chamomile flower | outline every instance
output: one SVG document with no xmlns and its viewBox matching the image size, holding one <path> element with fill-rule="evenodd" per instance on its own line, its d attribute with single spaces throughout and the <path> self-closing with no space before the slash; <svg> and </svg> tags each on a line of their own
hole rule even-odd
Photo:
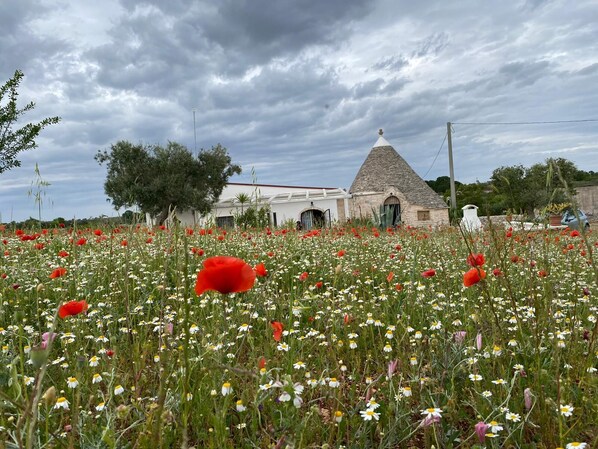
<svg viewBox="0 0 598 449">
<path fill-rule="evenodd" d="M 481 375 L 477 374 L 471 374 L 470 373 L 469 378 L 472 382 L 477 382 L 482 380 L 484 378 Z"/>
<path fill-rule="evenodd" d="M 102 376 L 98 373 L 94 373 L 94 375 L 92 377 L 92 384 L 96 384 L 102 381 L 103 380 Z"/>
<path fill-rule="evenodd" d="M 248 332 L 252 327 L 252 326 L 246 323 L 242 323 L 238 328 L 238 331 L 241 332 Z"/>
<path fill-rule="evenodd" d="M 489 424 L 490 428 L 488 429 L 494 434 L 496 434 L 504 429 L 503 428 L 497 421 L 491 421 Z"/>
<path fill-rule="evenodd" d="M 225 382 L 222 384 L 221 391 L 222 396 L 226 396 L 232 393 L 232 387 L 230 383 L 229 382 Z"/>
<path fill-rule="evenodd" d="M 121 385 L 117 385 L 114 389 L 114 393 L 115 395 L 119 395 L 123 393 L 124 392 L 124 388 Z"/>
<path fill-rule="evenodd" d="M 306 364 L 302 361 L 298 361 L 294 363 L 293 367 L 296 369 L 304 369 L 306 368 Z"/>
<path fill-rule="evenodd" d="M 517 422 L 521 421 L 521 416 L 518 414 L 510 412 L 507 412 L 505 416 L 506 420 L 514 422 Z"/>
<path fill-rule="evenodd" d="M 54 404 L 54 409 L 60 409 L 69 410 L 69 404 L 68 400 L 64 397 L 59 397 L 56 401 L 55 406 Z"/>
<path fill-rule="evenodd" d="M 96 404 L 95 410 L 99 412 L 103 411 L 105 408 L 105 402 L 100 402 L 97 406 Z"/>
<path fill-rule="evenodd" d="M 25 386 L 29 386 L 29 385 L 33 384 L 34 380 L 34 377 L 26 376 L 23 377 L 23 382 Z"/>
<path fill-rule="evenodd" d="M 412 395 L 412 391 L 411 387 L 407 386 L 400 388 L 401 395 L 405 397 L 411 397 Z"/>
<path fill-rule="evenodd" d="M 335 378 L 330 378 L 328 385 L 332 388 L 336 388 L 340 386 L 340 382 Z"/>
<path fill-rule="evenodd" d="M 288 344 L 284 343 L 282 343 L 277 345 L 277 349 L 280 351 L 283 351 L 288 352 L 290 348 Z"/>
<path fill-rule="evenodd" d="M 370 409 L 375 410 L 380 407 L 380 404 L 375 401 L 375 398 L 370 398 L 370 399 L 367 403 L 367 408 Z"/>
<path fill-rule="evenodd" d="M 94 367 L 98 366 L 99 362 L 99 358 L 96 356 L 92 356 L 89 360 L 89 365 L 90 367 Z"/>
<path fill-rule="evenodd" d="M 421 414 L 426 418 L 435 418 L 433 417 L 441 418 L 442 410 L 439 408 L 428 408 L 426 409 L 421 411 Z"/>
<path fill-rule="evenodd" d="M 334 419 L 336 423 L 340 423 L 342 421 L 343 417 L 343 412 L 339 410 L 336 410 L 334 414 Z"/>
<path fill-rule="evenodd" d="M 587 443 L 583 442 L 571 442 L 566 445 L 566 449 L 584 449 L 587 447 Z"/>
<path fill-rule="evenodd" d="M 562 405 L 559 407 L 559 411 L 562 416 L 568 417 L 572 416 L 573 410 L 574 412 L 574 407 L 570 404 L 566 405 Z"/>
<path fill-rule="evenodd" d="M 442 325 L 441 321 L 434 321 L 430 326 L 430 330 L 438 330 L 442 328 Z"/>
<path fill-rule="evenodd" d="M 74 377 L 68 377 L 67 379 L 67 383 L 68 387 L 73 389 L 77 387 L 79 384 L 78 380 Z"/>
<path fill-rule="evenodd" d="M 372 419 L 378 421 L 380 416 L 380 413 L 374 412 L 376 411 L 372 409 L 368 409 L 360 411 L 360 414 L 364 421 L 372 421 Z"/>
<path fill-rule="evenodd" d="M 242 400 L 238 400 L 237 402 L 236 400 L 236 408 L 237 412 L 243 412 L 247 409 L 245 405 L 244 405 Z"/>
</svg>

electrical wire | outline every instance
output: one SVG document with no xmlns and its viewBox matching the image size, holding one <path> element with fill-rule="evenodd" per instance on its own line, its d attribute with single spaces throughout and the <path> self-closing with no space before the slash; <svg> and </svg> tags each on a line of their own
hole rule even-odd
<svg viewBox="0 0 598 449">
<path fill-rule="evenodd" d="M 445 133 L 444 139 L 443 140 L 435 157 L 433 160 L 431 165 L 427 172 L 426 172 L 422 178 L 422 179 L 426 177 L 434 165 L 443 147 L 447 137 L 448 133 Z"/>
<path fill-rule="evenodd" d="M 525 125 L 548 124 L 554 124 L 573 123 L 594 122 L 598 122 L 598 119 L 582 119 L 578 120 L 568 120 L 546 121 L 539 121 L 517 122 L 451 122 L 452 125 Z"/>
</svg>

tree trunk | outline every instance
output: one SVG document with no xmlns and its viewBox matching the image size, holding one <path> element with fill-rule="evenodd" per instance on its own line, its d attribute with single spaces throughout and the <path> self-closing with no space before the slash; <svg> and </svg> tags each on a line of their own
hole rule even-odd
<svg viewBox="0 0 598 449">
<path fill-rule="evenodd" d="M 157 225 L 163 225 L 169 214 L 169 210 L 167 209 L 163 209 L 158 215 L 156 218 Z"/>
</svg>

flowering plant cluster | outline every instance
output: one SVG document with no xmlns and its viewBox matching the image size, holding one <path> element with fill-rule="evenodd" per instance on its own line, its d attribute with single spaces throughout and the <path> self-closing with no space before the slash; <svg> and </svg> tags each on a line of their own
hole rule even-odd
<svg viewBox="0 0 598 449">
<path fill-rule="evenodd" d="M 597 409 L 598 385 L 598 286 L 593 258 L 598 245 L 592 232 L 495 230 L 464 236 L 454 229 L 338 227 L 320 230 L 268 229 L 234 230 L 190 228 L 175 229 L 132 227 L 32 230 L 1 229 L 0 272 L 0 439 L 15 447 L 267 447 L 585 447 L 598 439 Z"/>
</svg>

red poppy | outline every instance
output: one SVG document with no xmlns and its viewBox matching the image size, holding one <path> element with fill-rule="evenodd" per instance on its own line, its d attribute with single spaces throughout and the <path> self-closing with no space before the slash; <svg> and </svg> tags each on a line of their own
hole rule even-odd
<svg viewBox="0 0 598 449">
<path fill-rule="evenodd" d="M 257 275 L 251 266 L 241 259 L 227 256 L 215 256 L 204 260 L 203 264 L 204 268 L 198 272 L 195 291 L 198 296 L 209 290 L 216 291 L 224 294 L 229 293 L 245 292 L 253 287 Z"/>
<path fill-rule="evenodd" d="M 394 272 L 391 271 L 387 276 L 387 282 L 391 282 L 394 277 Z"/>
<path fill-rule="evenodd" d="M 98 229 L 96 229 L 95 231 L 94 229 L 94 234 L 97 236 L 101 236 L 103 234 L 102 230 Z"/>
<path fill-rule="evenodd" d="M 427 278 L 432 277 L 436 275 L 436 271 L 433 269 L 429 269 L 421 273 L 422 277 Z"/>
<path fill-rule="evenodd" d="M 499 277 L 497 276 L 501 276 L 503 275 L 502 271 L 498 268 L 495 268 L 492 273 L 493 273 L 494 276 Z"/>
<path fill-rule="evenodd" d="M 271 321 L 270 323 L 273 329 L 273 337 L 275 341 L 279 342 L 281 339 L 283 331 L 283 325 L 281 322 L 275 321 Z"/>
<path fill-rule="evenodd" d="M 473 267 L 479 266 L 483 266 L 485 262 L 485 258 L 483 254 L 482 253 L 478 253 L 476 254 L 472 253 L 468 255 L 467 260 L 467 264 Z"/>
<path fill-rule="evenodd" d="M 254 268 L 254 270 L 257 276 L 259 277 L 263 277 L 267 276 L 268 273 L 265 267 L 265 265 L 262 261 L 262 263 L 258 263 Z"/>
<path fill-rule="evenodd" d="M 538 276 L 540 277 L 544 277 L 548 276 L 548 275 L 547 271 L 543 270 L 541 270 L 538 272 Z"/>
<path fill-rule="evenodd" d="M 49 277 L 52 279 L 58 278 L 66 274 L 67 272 L 67 270 L 66 269 L 62 267 L 59 267 L 52 271 L 52 272 Z"/>
<path fill-rule="evenodd" d="M 266 358 L 262 356 L 258 361 L 258 365 L 259 369 L 261 369 L 265 368 L 267 363 Z"/>
<path fill-rule="evenodd" d="M 344 250 L 339 250 L 337 254 L 338 257 L 343 257 L 346 253 L 346 251 Z"/>
<path fill-rule="evenodd" d="M 69 255 L 68 251 L 62 250 L 58 252 L 58 256 L 64 258 L 64 257 L 68 257 Z"/>
<path fill-rule="evenodd" d="M 81 246 L 86 244 L 87 242 L 88 241 L 84 238 L 80 238 L 76 243 L 77 245 Z"/>
<path fill-rule="evenodd" d="M 315 288 L 319 289 L 323 287 L 323 283 L 322 281 L 318 281 L 317 283 L 316 281 Z"/>
<path fill-rule="evenodd" d="M 307 279 L 308 275 L 308 273 L 307 272 L 303 272 L 299 277 L 300 282 L 301 281 L 305 281 Z"/>
<path fill-rule="evenodd" d="M 64 319 L 68 316 L 71 316 L 79 314 L 87 310 L 88 308 L 88 303 L 84 300 L 79 301 L 71 301 L 64 304 L 60 306 L 58 314 L 60 318 Z"/>
<path fill-rule="evenodd" d="M 485 271 L 481 269 L 477 268 L 473 268 L 464 274 L 463 279 L 463 283 L 465 287 L 469 287 L 479 282 L 480 280 L 485 279 L 486 275 Z"/>
<path fill-rule="evenodd" d="M 570 233 L 570 237 L 576 237 L 580 236 L 580 232 L 578 230 L 574 230 Z"/>
</svg>

